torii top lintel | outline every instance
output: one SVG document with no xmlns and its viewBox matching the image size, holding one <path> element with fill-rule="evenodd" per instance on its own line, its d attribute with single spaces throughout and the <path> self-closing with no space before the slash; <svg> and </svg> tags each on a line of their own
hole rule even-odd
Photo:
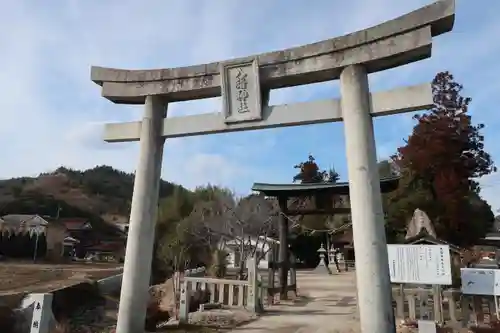
<svg viewBox="0 0 500 333">
<path fill-rule="evenodd" d="M 441 0 L 394 19 L 361 31 L 307 45 L 232 60 L 185 67 L 147 70 L 128 70 L 98 67 L 91 67 L 91 79 L 102 87 L 102 95 L 114 103 L 133 104 L 143 104 L 147 95 L 161 95 L 170 102 L 221 96 L 221 65 L 230 62 L 257 61 L 262 91 L 279 88 L 338 79 L 343 68 L 350 65 L 363 64 L 369 72 L 380 71 L 431 57 L 432 37 L 451 31 L 454 23 L 455 9 L 455 0 Z"/>
</svg>

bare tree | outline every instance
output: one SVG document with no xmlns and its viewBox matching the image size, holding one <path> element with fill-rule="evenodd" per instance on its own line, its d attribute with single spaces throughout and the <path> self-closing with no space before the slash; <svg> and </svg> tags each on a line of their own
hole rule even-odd
<svg viewBox="0 0 500 333">
<path fill-rule="evenodd" d="M 238 198 L 231 192 L 221 192 L 214 196 L 212 200 L 198 203 L 189 218 L 193 221 L 193 233 L 210 242 L 213 248 L 222 249 L 233 247 L 239 255 L 238 261 L 240 269 L 240 277 L 242 277 L 243 268 L 247 258 L 254 256 L 258 262 L 264 258 L 269 248 L 269 237 L 273 235 L 276 229 L 279 210 L 274 200 L 268 199 L 262 195 L 253 194 L 243 198 Z"/>
<path fill-rule="evenodd" d="M 159 257 L 164 264 L 163 269 L 172 269 L 173 272 L 178 271 L 184 271 L 189 266 L 190 258 L 189 253 L 194 243 L 189 232 L 189 227 L 185 221 L 181 221 L 175 225 L 172 231 L 165 233 L 161 239 L 160 239 L 157 251 Z"/>
</svg>

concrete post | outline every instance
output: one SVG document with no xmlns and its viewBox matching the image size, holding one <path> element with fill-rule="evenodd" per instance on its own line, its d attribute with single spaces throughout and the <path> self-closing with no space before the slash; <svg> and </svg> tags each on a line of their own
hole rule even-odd
<svg viewBox="0 0 500 333">
<path fill-rule="evenodd" d="M 256 279 L 258 295 L 257 300 L 258 298 L 257 305 L 257 312 L 262 313 L 264 310 L 264 290 L 262 280 L 262 276 L 259 274 L 257 274 L 257 279 Z"/>
<path fill-rule="evenodd" d="M 123 277 L 116 332 L 121 333 L 134 333 L 143 331 L 149 297 L 148 292 L 157 213 L 158 196 L 163 146 L 164 140 L 160 137 L 162 129 L 162 120 L 165 115 L 166 106 L 159 96 L 147 96 L 141 130 L 139 160 L 135 175 L 135 179 L 130 218 L 130 224 L 127 243 Z"/>
<path fill-rule="evenodd" d="M 279 243 L 280 241 L 279 250 L 279 256 L 280 268 L 279 273 L 280 299 L 285 300 L 287 299 L 288 267 L 288 259 L 289 261 L 288 252 L 288 221 L 287 217 L 283 214 L 279 214 Z M 287 207 L 287 198 L 282 197 L 278 199 L 281 212 L 284 213 Z"/>
<path fill-rule="evenodd" d="M 31 294 L 30 297 L 34 302 L 33 305 L 33 312 L 30 333 L 49 333 L 50 329 L 51 321 L 53 318 L 52 307 L 53 295 L 48 293 L 45 294 L 41 293 Z"/>
<path fill-rule="evenodd" d="M 384 225 L 384 221 L 373 126 L 371 114 L 368 78 L 366 70 L 363 66 L 353 65 L 345 68 L 341 74 L 340 80 L 342 116 L 344 124 L 350 195 L 355 253 L 356 275 L 361 328 L 363 333 L 386 333 L 395 332 L 393 309 L 392 309 L 387 247 Z"/>
<path fill-rule="evenodd" d="M 294 291 L 295 296 L 297 296 L 297 292 L 296 273 L 296 258 L 292 251 L 290 249 L 290 284 L 293 288 L 293 293 Z"/>
<path fill-rule="evenodd" d="M 258 300 L 260 291 L 258 285 L 258 279 L 257 262 L 255 257 L 248 258 L 246 263 L 247 267 L 248 282 L 247 305 L 248 310 L 253 312 L 257 312 L 259 304 Z"/>
<path fill-rule="evenodd" d="M 277 254 L 276 245 L 272 243 L 270 251 L 270 260 L 268 263 L 268 287 L 269 289 L 268 296 L 274 296 L 275 278 L 276 268 L 277 258 Z"/>
<path fill-rule="evenodd" d="M 189 305 L 190 298 L 190 294 L 188 289 L 189 283 L 186 279 L 182 284 L 180 291 L 180 296 L 179 317 L 179 322 L 182 323 L 188 323 L 189 319 L 189 311 L 190 303 Z"/>
</svg>

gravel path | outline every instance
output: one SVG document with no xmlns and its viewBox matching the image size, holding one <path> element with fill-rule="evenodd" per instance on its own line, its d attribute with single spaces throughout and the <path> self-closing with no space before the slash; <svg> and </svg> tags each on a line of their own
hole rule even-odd
<svg viewBox="0 0 500 333">
<path fill-rule="evenodd" d="M 297 273 L 297 282 L 301 298 L 293 304 L 287 305 L 279 305 L 270 307 L 263 316 L 254 322 L 234 329 L 230 332 L 249 333 L 360 333 L 356 301 L 355 272 L 345 272 L 328 275 L 302 271 Z"/>
</svg>

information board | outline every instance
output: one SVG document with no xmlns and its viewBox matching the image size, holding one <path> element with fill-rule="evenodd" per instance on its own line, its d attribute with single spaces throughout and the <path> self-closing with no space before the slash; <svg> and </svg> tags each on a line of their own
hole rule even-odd
<svg viewBox="0 0 500 333">
<path fill-rule="evenodd" d="M 461 289 L 463 294 L 476 295 L 493 295 L 500 296 L 500 270 L 498 269 L 465 268 L 461 268 L 461 275 L 462 285 Z"/>
<path fill-rule="evenodd" d="M 427 320 L 419 320 L 417 321 L 418 329 L 418 333 L 435 333 L 437 332 L 436 323 L 435 321 Z"/>
<path fill-rule="evenodd" d="M 388 247 L 388 253 L 390 277 L 392 283 L 430 284 L 437 285 L 452 285 L 451 268 L 449 245 L 407 245 L 391 244 L 386 247 Z"/>
</svg>

